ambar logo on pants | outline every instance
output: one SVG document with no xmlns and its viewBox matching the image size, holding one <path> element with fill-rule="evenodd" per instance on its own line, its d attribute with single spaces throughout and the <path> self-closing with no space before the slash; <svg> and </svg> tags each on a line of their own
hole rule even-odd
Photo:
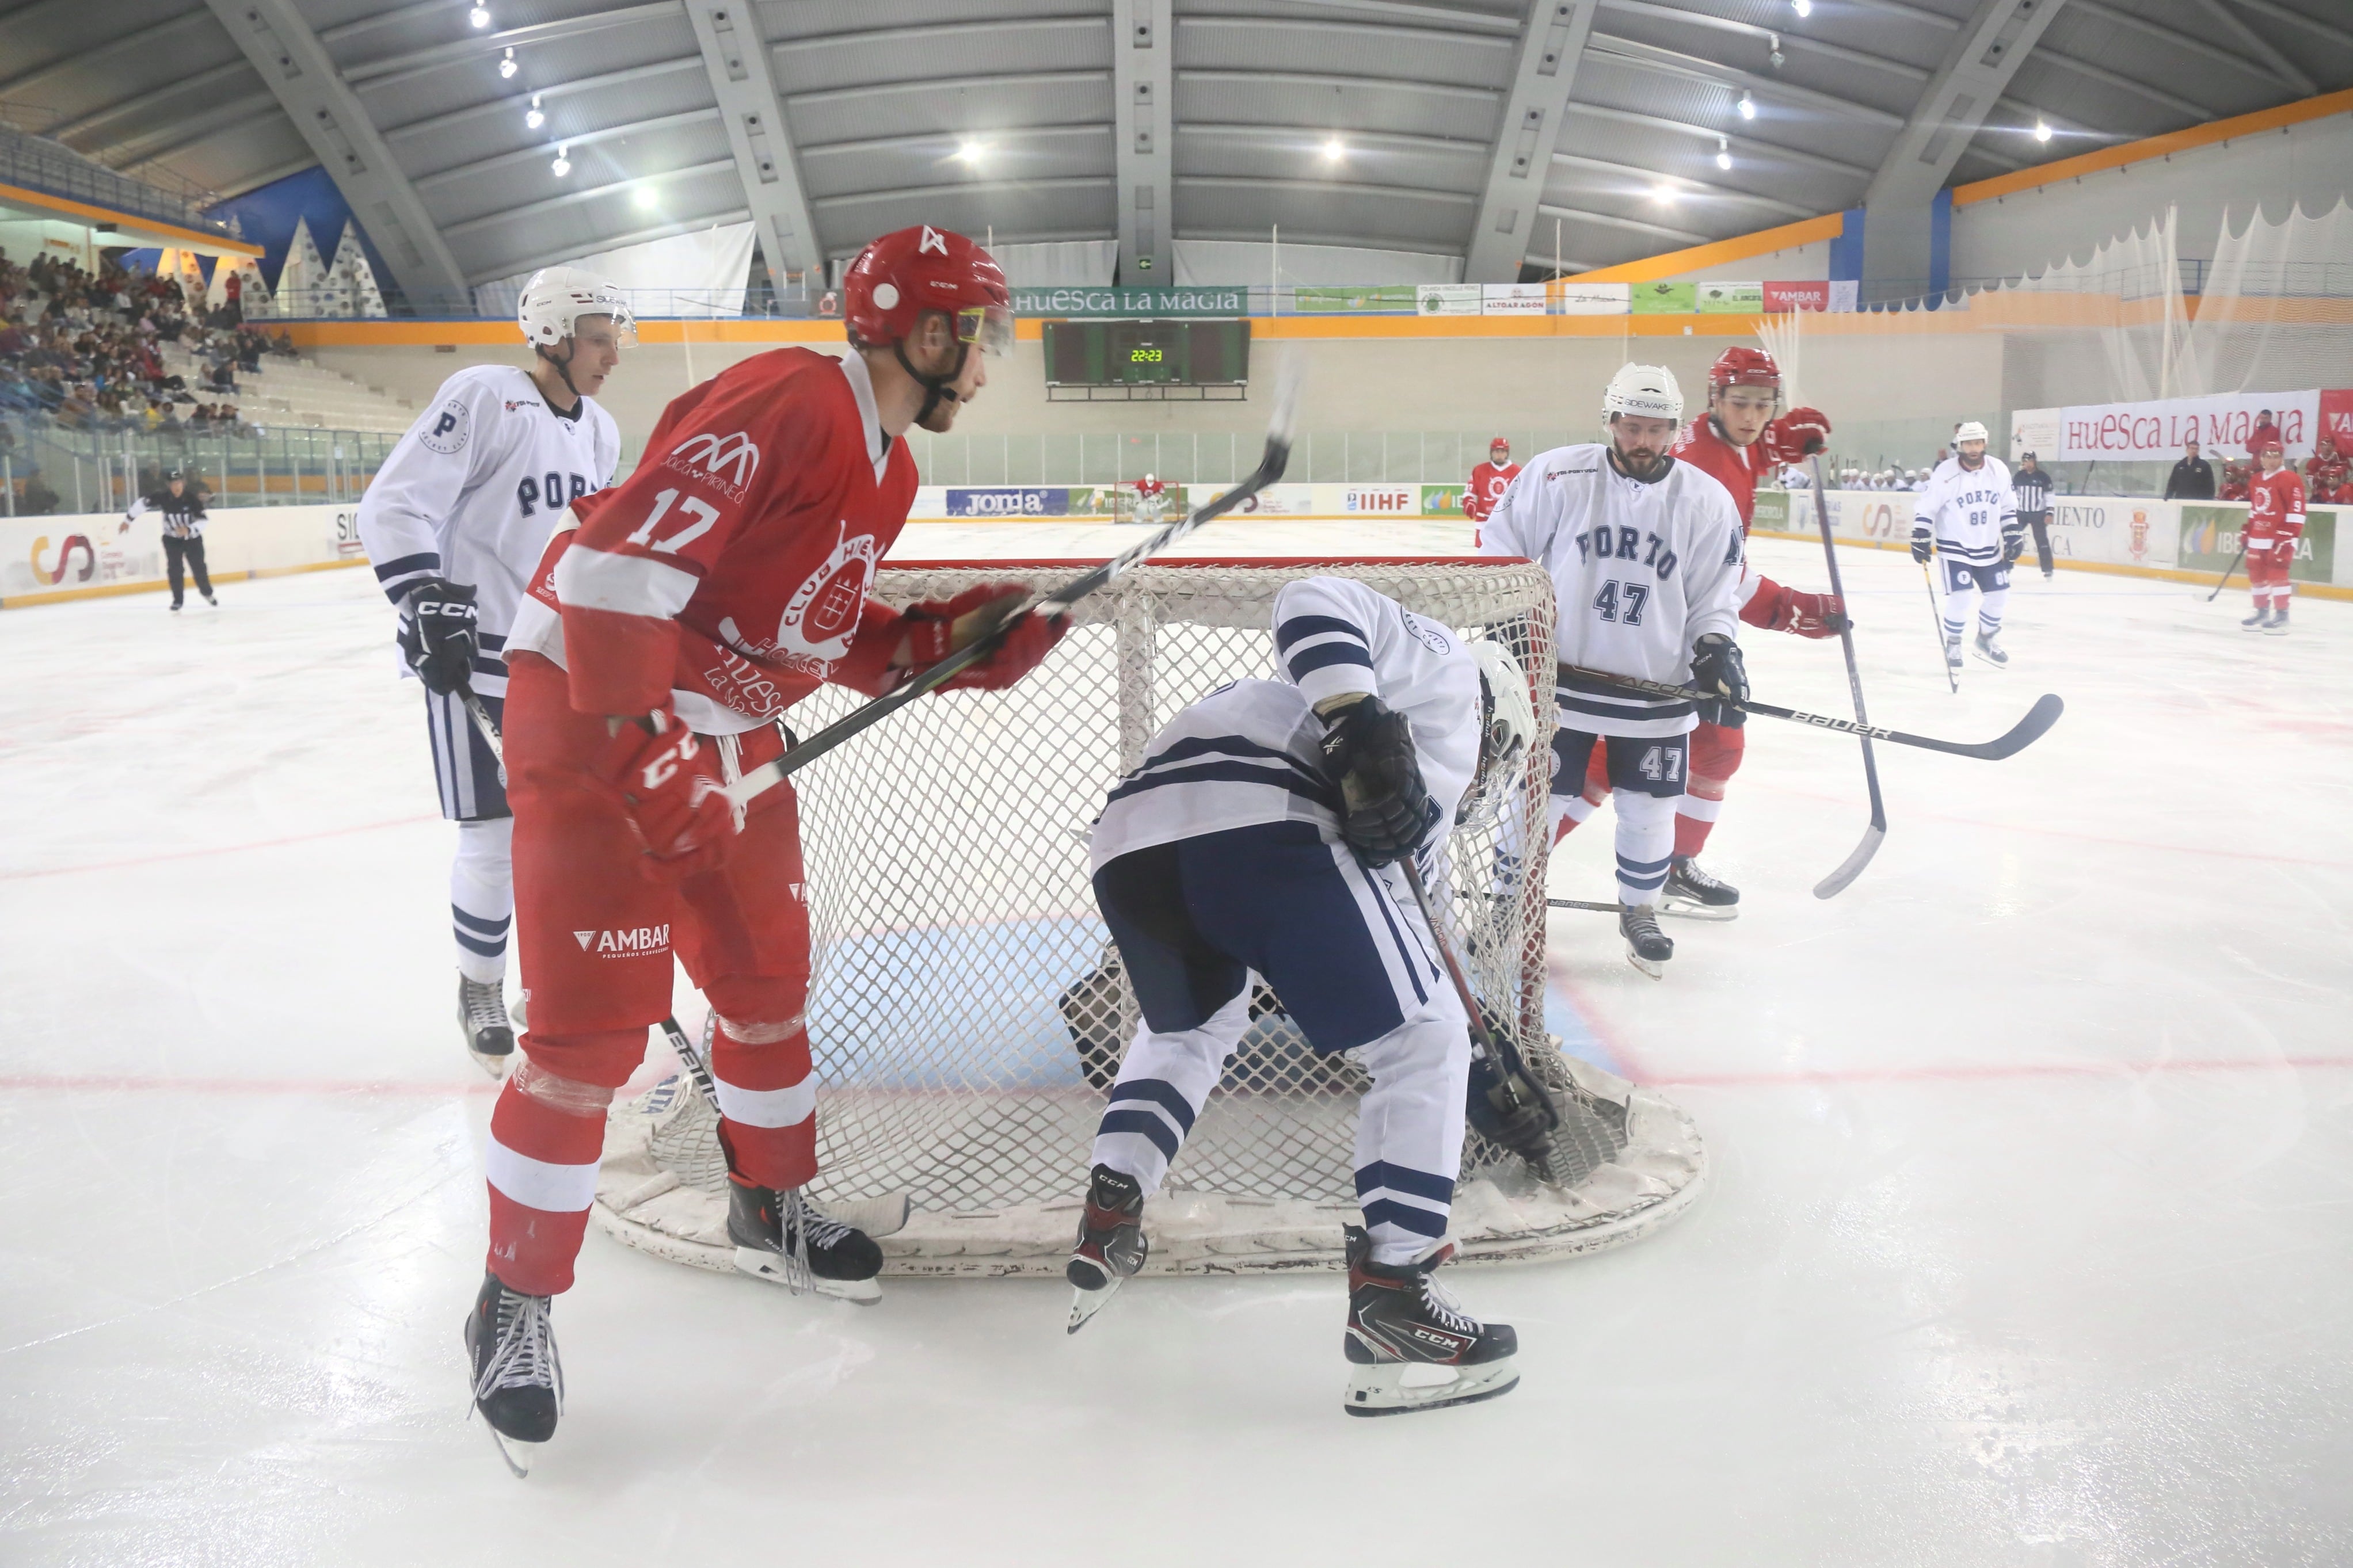
<svg viewBox="0 0 2353 1568">
<path fill-rule="evenodd" d="M 639 957 L 668 952 L 670 940 L 670 927 L 666 924 L 628 929 L 574 931 L 573 934 L 584 952 L 592 952 L 601 957 Z"/>
</svg>

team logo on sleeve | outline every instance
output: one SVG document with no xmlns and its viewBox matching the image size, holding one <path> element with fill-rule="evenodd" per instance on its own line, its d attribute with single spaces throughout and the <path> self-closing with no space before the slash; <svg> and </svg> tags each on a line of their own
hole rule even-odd
<svg viewBox="0 0 2353 1568">
<path fill-rule="evenodd" d="M 454 455 L 465 448 L 470 435 L 470 409 L 460 398 L 451 397 L 431 417 L 431 423 L 424 427 L 418 437 L 421 446 L 438 455 Z"/>
<path fill-rule="evenodd" d="M 740 430 L 723 437 L 709 432 L 696 433 L 672 450 L 664 462 L 664 467 L 706 482 L 733 500 L 740 502 L 761 461 L 760 449 Z"/>
<path fill-rule="evenodd" d="M 1419 640 L 1433 653 L 1444 657 L 1453 652 L 1453 644 L 1446 635 L 1433 626 L 1420 621 L 1409 612 L 1401 612 L 1402 622 L 1409 634 Z"/>
</svg>

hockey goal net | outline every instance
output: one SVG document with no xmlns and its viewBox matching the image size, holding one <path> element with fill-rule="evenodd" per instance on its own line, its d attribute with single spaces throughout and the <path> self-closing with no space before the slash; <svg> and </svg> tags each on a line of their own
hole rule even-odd
<svg viewBox="0 0 2353 1568">
<path fill-rule="evenodd" d="M 1471 1136 L 1452 1234 L 1466 1258 L 1540 1258 L 1588 1250 L 1641 1236 L 1696 1196 L 1705 1167 L 1696 1130 L 1672 1102 L 1562 1054 L 1546 1029 L 1544 862 L 1553 707 L 1552 589 L 1546 574 L 1525 563 L 1438 559 L 1397 562 L 1206 560 L 1145 566 L 1078 606 L 1072 629 L 1042 668 L 1006 693 L 953 692 L 915 703 L 797 774 L 817 965 L 807 1013 L 819 1090 L 820 1202 L 882 1237 L 889 1273 L 1058 1273 L 1071 1240 L 1095 1123 L 1138 1013 L 1092 898 L 1086 837 L 1107 791 L 1177 709 L 1229 680 L 1274 675 L 1272 599 L 1282 583 L 1319 572 L 1349 576 L 1467 635 L 1493 637 L 1519 654 L 1535 695 L 1540 731 L 1518 792 L 1496 826 L 1454 832 L 1432 887 L 1492 1018 L 1514 1027 L 1534 1070 L 1573 1100 L 1591 1167 L 1567 1189 L 1538 1184 L 1514 1159 Z M 1356 1218 L 1352 1139 L 1362 1074 L 1347 1056 L 1319 1057 L 1261 986 L 1252 1026 L 1147 1215 L 1153 1272 L 1337 1266 L 1343 1223 Z M 595 1215 L 625 1242 L 683 1262 L 727 1269 L 723 1166 L 712 1111 L 682 1078 L 616 1110 Z M 1020 579 L 1042 590 L 1068 579 L 1071 563 L 885 566 L 874 591 L 892 604 L 946 598 L 976 582 Z M 856 694 L 826 687 L 786 716 L 804 735 L 854 706 Z"/>
</svg>

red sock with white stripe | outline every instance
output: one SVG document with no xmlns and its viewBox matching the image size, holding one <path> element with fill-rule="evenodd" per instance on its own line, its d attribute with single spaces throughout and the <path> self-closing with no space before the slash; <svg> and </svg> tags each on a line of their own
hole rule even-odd
<svg viewBox="0 0 2353 1568">
<path fill-rule="evenodd" d="M 490 1270 L 512 1290 L 528 1295 L 550 1295 L 569 1289 L 595 1193 L 606 1123 L 605 1111 L 560 1109 L 529 1094 L 512 1078 L 503 1087 L 493 1112 L 486 1160 L 491 1216 Z"/>
<path fill-rule="evenodd" d="M 807 1029 L 796 1019 L 780 1039 L 749 1042 L 737 1038 L 732 1026 L 723 1020 L 715 1035 L 712 1065 L 722 1116 L 721 1133 L 735 1173 L 757 1185 L 784 1190 L 807 1184 L 817 1173 L 814 1112 L 816 1096 Z M 759 1026 L 743 1026 L 743 1033 L 757 1035 L 769 1032 Z"/>
</svg>

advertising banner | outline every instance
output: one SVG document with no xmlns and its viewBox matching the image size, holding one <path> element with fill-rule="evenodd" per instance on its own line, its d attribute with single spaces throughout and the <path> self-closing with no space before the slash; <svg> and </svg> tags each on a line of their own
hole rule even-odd
<svg viewBox="0 0 2353 1568">
<path fill-rule="evenodd" d="M 1693 313 L 1696 309 L 1697 285 L 1690 282 L 1651 282 L 1633 286 L 1631 293 L 1631 312 L 1639 314 L 1663 313 Z"/>
<path fill-rule="evenodd" d="M 1764 307 L 1764 285 L 1760 282 L 1741 282 L 1713 280 L 1696 284 L 1696 309 L 1702 313 L 1762 313 Z"/>
<path fill-rule="evenodd" d="M 1186 317 L 1240 317 L 1249 315 L 1247 289 L 1240 287 L 1113 288 L 1073 286 L 1014 289 L 1014 311 L 1022 316 L 1157 319 Z"/>
<path fill-rule="evenodd" d="M 2178 543 L 2167 504 L 2145 499 L 2054 496 L 2049 529 L 2054 557 L 2133 565 L 2170 566 L 2177 563 Z"/>
<path fill-rule="evenodd" d="M 1426 485 L 1419 486 L 1421 516 L 1430 517 L 1459 518 L 1462 516 L 1462 497 L 1466 487 L 1458 485 Z"/>
<path fill-rule="evenodd" d="M 946 489 L 946 515 L 953 518 L 974 517 L 1037 517 L 1067 515 L 1071 510 L 1071 490 L 1063 487 L 952 487 Z"/>
<path fill-rule="evenodd" d="M 2065 410 L 2059 408 L 2015 410 L 2010 415 L 2010 461 L 2014 465 L 2025 452 L 2033 451 L 2042 462 L 2057 460 Z"/>
<path fill-rule="evenodd" d="M 1859 279 L 1831 279 L 1830 286 L 1830 310 L 1837 312 L 1853 312 L 1859 310 Z"/>
<path fill-rule="evenodd" d="M 1420 314 L 1454 316 L 1479 315 L 1482 311 L 1482 288 L 1476 284 L 1425 284 L 1417 286 L 1417 306 Z"/>
<path fill-rule="evenodd" d="M 2322 390 L 2319 395 L 2318 420 L 2316 439 L 2324 437 L 2330 438 L 2341 455 L 2353 448 L 2353 390 Z"/>
<path fill-rule="evenodd" d="M 116 584 L 161 584 L 164 579 L 160 519 L 151 512 L 126 525 L 120 512 L 0 518 L 0 599 Z M 204 533 L 208 570 L 216 581 L 232 581 L 248 574 L 359 559 L 355 505 L 227 509 L 210 514 Z"/>
<path fill-rule="evenodd" d="M 2173 461 L 2180 456 L 2186 440 L 2198 439 L 2208 451 L 2232 457 L 2244 456 L 2247 439 L 2262 411 L 2271 411 L 2291 462 L 2309 456 L 2318 429 L 2322 393 L 2316 391 L 2279 393 L 2242 393 L 2147 402 L 2068 406 L 2063 411 L 2057 457 L 2062 461 Z"/>
<path fill-rule="evenodd" d="M 2237 557 L 2248 510 L 2244 504 L 2181 504 L 2178 538 L 2178 564 L 2185 568 L 2219 574 Z M 2292 581 L 2325 584 L 2334 582 L 2334 539 L 2340 512 L 2337 508 L 2309 510 L 2305 531 L 2299 540 L 2290 573 Z"/>
<path fill-rule="evenodd" d="M 1546 313 L 1546 285 L 1540 283 L 1492 283 L 1482 286 L 1482 313 L 1488 315 L 1542 315 Z"/>
<path fill-rule="evenodd" d="M 1783 313 L 1800 310 L 1827 311 L 1831 306 L 1830 292 L 1831 285 L 1827 281 L 1767 281 L 1762 284 L 1763 309 L 1768 313 Z"/>
<path fill-rule="evenodd" d="M 1263 517 L 1291 517 L 1314 515 L 1318 512 L 1316 491 L 1321 487 L 1302 483 L 1271 485 L 1225 515 L 1229 518 Z M 1208 492 L 1211 496 L 1223 493 L 1222 489 Z"/>
<path fill-rule="evenodd" d="M 1292 290 L 1295 310 L 1301 313 L 1415 313 L 1418 309 L 1418 285 L 1407 284 L 1356 287 L 1296 286 Z"/>
<path fill-rule="evenodd" d="M 1630 312 L 1632 285 L 1621 282 L 1580 283 L 1571 280 L 1555 280 L 1545 285 L 1548 300 L 1559 313 L 1569 315 L 1622 315 Z"/>
<path fill-rule="evenodd" d="M 1335 489 L 1339 491 L 1339 511 L 1350 514 L 1372 514 L 1410 517 L 1419 514 L 1422 487 L 1417 485 L 1317 487 Z"/>
</svg>

